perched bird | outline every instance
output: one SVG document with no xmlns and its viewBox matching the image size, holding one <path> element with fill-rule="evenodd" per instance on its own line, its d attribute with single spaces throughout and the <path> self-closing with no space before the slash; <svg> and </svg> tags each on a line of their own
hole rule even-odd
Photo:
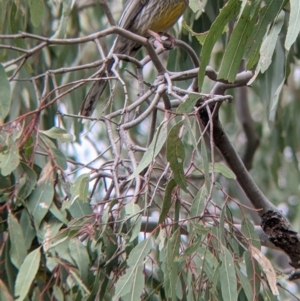
<svg viewBox="0 0 300 301">
<path fill-rule="evenodd" d="M 127 0 L 120 18 L 119 26 L 134 33 L 148 38 L 152 36 L 159 39 L 159 33 L 166 33 L 178 20 L 188 6 L 188 0 Z M 83 116 L 91 116 L 95 108 L 97 100 L 99 99 L 108 81 L 104 79 L 103 80 L 95 81 L 85 98 L 80 110 L 80 114 Z M 134 56 L 141 47 L 141 45 L 136 42 L 121 36 L 118 36 L 115 41 L 112 49 L 110 53 Z M 99 74 L 99 77 L 105 77 L 109 74 L 114 62 L 112 59 L 107 62 L 106 70 Z"/>
</svg>

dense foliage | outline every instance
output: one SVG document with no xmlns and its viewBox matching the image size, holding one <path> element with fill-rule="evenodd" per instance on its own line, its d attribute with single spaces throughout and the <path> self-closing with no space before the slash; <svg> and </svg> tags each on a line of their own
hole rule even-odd
<svg viewBox="0 0 300 301">
<path fill-rule="evenodd" d="M 297 283 L 297 272 L 288 278 L 288 273 L 300 267 L 300 243 L 296 231 L 299 227 L 300 133 L 300 64 L 300 0 L 214 0 L 190 1 L 190 7 L 170 32 L 178 39 L 174 50 L 156 43 L 156 54 L 145 38 L 142 49 L 135 58 L 116 56 L 108 86 L 91 118 L 81 118 L 78 113 L 83 100 L 99 69 L 104 63 L 117 33 L 136 40 L 134 35 L 110 25 L 109 10 L 117 22 L 123 7 L 121 1 L 56 0 L 0 1 L 0 300 L 234 300 L 292 300 L 300 292 Z M 277 241 L 270 232 L 267 217 L 270 212 L 280 219 L 294 239 L 293 257 L 288 249 L 290 241 Z M 290 256 L 275 250 L 275 246 Z"/>
</svg>

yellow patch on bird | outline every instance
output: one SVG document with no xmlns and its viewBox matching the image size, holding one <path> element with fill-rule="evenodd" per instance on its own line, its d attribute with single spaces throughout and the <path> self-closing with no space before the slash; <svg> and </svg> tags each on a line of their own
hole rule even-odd
<svg viewBox="0 0 300 301">
<path fill-rule="evenodd" d="M 151 30 L 158 33 L 159 32 L 164 32 L 174 25 L 180 16 L 181 16 L 185 9 L 185 5 L 184 2 L 179 2 L 179 3 L 166 10 L 165 12 L 158 16 L 156 20 L 155 19 L 155 24 L 152 25 L 150 29 Z"/>
</svg>

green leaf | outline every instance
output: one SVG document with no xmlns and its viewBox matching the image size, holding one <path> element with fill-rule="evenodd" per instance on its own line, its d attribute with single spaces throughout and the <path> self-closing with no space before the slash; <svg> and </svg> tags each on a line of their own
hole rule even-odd
<svg viewBox="0 0 300 301">
<path fill-rule="evenodd" d="M 262 43 L 263 38 L 267 31 L 269 24 L 274 21 L 276 17 L 280 12 L 285 1 L 286 0 L 269 0 L 265 2 L 266 6 L 262 7 L 259 12 L 259 20 L 255 26 L 253 31 L 246 45 L 247 53 L 246 51 L 245 57 L 247 61 L 247 69 L 251 69 L 256 63 L 258 58 L 258 53 Z"/>
<path fill-rule="evenodd" d="M 93 212 L 91 207 L 90 204 L 86 203 L 84 203 L 81 201 L 77 199 L 76 199 L 67 210 L 68 210 L 73 218 L 83 218 L 81 217 L 89 216 Z"/>
<path fill-rule="evenodd" d="M 191 113 L 194 109 L 195 106 L 197 102 L 200 98 L 200 95 L 190 94 L 186 101 L 179 105 L 179 106 L 176 111 L 177 114 L 187 114 Z"/>
<path fill-rule="evenodd" d="M 164 198 L 162 207 L 161 212 L 158 223 L 161 224 L 165 219 L 167 215 L 172 204 L 172 194 L 173 190 L 177 185 L 175 180 L 173 179 L 171 179 L 168 183 L 165 190 Z"/>
<path fill-rule="evenodd" d="M 40 263 L 41 255 L 40 248 L 35 249 L 35 250 L 28 254 L 20 268 L 19 273 L 18 273 L 15 285 L 15 297 L 17 297 L 16 301 L 20 301 L 24 300 L 28 293 L 32 283 L 36 276 Z"/>
<path fill-rule="evenodd" d="M 32 169 L 27 165 L 23 162 L 20 162 L 19 168 L 17 169 L 20 169 L 20 173 L 23 175 L 22 178 L 19 178 L 19 182 L 17 194 L 17 198 L 23 201 L 30 195 L 34 188 L 36 184 L 37 180 L 37 176 L 34 170 Z"/>
<path fill-rule="evenodd" d="M 135 273 L 132 276 L 132 288 L 129 293 L 124 296 L 123 296 L 122 300 L 126 301 L 130 301 L 141 300 L 141 294 L 144 288 L 144 277 L 141 277 L 142 274 L 143 276 L 143 266 L 138 266 Z"/>
<path fill-rule="evenodd" d="M 86 173 L 79 176 L 71 186 L 70 193 L 71 191 L 71 203 L 72 203 L 76 200 L 78 200 L 84 202 L 88 202 L 88 189 L 90 173 Z"/>
<path fill-rule="evenodd" d="M 204 5 L 204 3 L 203 5 L 200 1 L 196 0 L 190 0 L 189 2 L 189 6 L 193 12 L 194 13 L 195 13 L 202 9 Z"/>
<path fill-rule="evenodd" d="M 249 280 L 240 270 L 240 269 L 237 265 L 236 268 L 236 272 L 237 274 L 241 284 L 243 288 L 248 301 L 252 301 L 253 299 L 253 289 Z"/>
<path fill-rule="evenodd" d="M 22 263 L 27 255 L 26 244 L 24 239 L 24 235 L 21 227 L 18 221 L 13 215 L 13 214 L 9 213 L 8 220 L 8 227 L 10 240 L 11 244 L 10 251 L 10 259 L 17 269 L 21 268 Z"/>
<path fill-rule="evenodd" d="M 87 251 L 86 246 L 84 246 L 82 242 L 75 238 L 76 239 L 71 239 L 69 242 L 69 248 L 70 254 L 78 268 L 80 273 L 80 277 L 85 284 L 89 283 L 88 282 L 88 280 L 90 265 L 90 260 L 89 255 Z"/>
<path fill-rule="evenodd" d="M 139 234 L 141 230 L 142 219 L 141 218 L 141 209 L 138 204 L 135 204 L 135 203 L 131 201 L 132 202 L 128 202 L 125 207 L 126 217 L 129 218 L 130 226 L 130 238 L 129 242 L 132 242 Z"/>
<path fill-rule="evenodd" d="M 284 23 L 284 20 L 285 16 L 284 12 L 280 12 L 280 13 L 275 23 L 272 27 L 268 35 L 263 41 L 262 45 L 260 49 L 260 57 L 257 68 L 258 72 L 259 70 L 263 73 L 267 70 L 272 62 L 272 58 L 275 50 L 276 44 L 278 40 L 278 36 Z"/>
<path fill-rule="evenodd" d="M 203 164 L 205 180 L 205 184 L 208 192 L 210 190 L 210 186 L 211 184 L 209 174 L 209 161 L 206 147 L 204 139 L 201 144 L 201 155 Z"/>
<path fill-rule="evenodd" d="M 245 216 L 242 221 L 242 225 L 241 230 L 244 235 L 247 239 L 251 241 L 251 245 L 252 245 L 257 248 L 260 249 L 260 240 L 258 235 L 252 223 L 251 223 Z"/>
<path fill-rule="evenodd" d="M 182 189 L 187 192 L 187 184 L 183 168 L 184 158 L 185 157 L 184 148 L 183 144 L 179 138 L 178 135 L 183 123 L 183 121 L 182 121 L 173 126 L 169 133 L 167 140 L 167 159 L 169 163 L 174 175 L 174 179 L 176 182 L 180 187 Z"/>
<path fill-rule="evenodd" d="M 251 34 L 253 30 L 256 19 L 255 17 L 251 17 L 251 13 L 253 8 L 253 3 L 248 1 L 247 2 L 242 13 L 232 33 L 228 44 L 225 50 L 220 69 L 218 76 L 218 79 L 224 79 L 230 82 L 234 82 L 242 60 L 244 53 L 245 46 L 248 38 Z"/>
<path fill-rule="evenodd" d="M 203 186 L 204 187 L 200 188 L 195 197 L 192 203 L 192 205 L 190 211 L 190 216 L 193 217 L 200 217 L 202 214 L 206 204 L 205 202 L 206 198 L 207 191 L 205 187 Z"/>
<path fill-rule="evenodd" d="M 164 256 L 162 263 L 162 267 L 164 275 L 164 284 L 166 296 L 174 301 L 177 300 L 176 290 L 174 288 L 178 285 L 180 285 L 179 280 L 178 274 L 179 270 L 179 262 L 175 259 L 177 259 L 179 254 L 180 238 L 180 232 L 178 228 L 172 235 L 170 239 L 166 239 L 165 247 L 165 254 L 163 253 L 160 255 Z"/>
<path fill-rule="evenodd" d="M 216 162 L 215 164 L 214 162 L 214 167 L 213 169 L 211 163 L 209 166 L 209 172 L 213 172 L 211 171 L 214 170 L 214 172 L 222 174 L 225 177 L 229 179 L 236 179 L 236 177 L 232 170 L 228 168 L 225 164 Z"/>
<path fill-rule="evenodd" d="M 51 147 L 49 150 L 50 150 L 53 156 L 53 157 L 58 165 L 64 170 L 68 169 L 67 168 L 67 161 L 65 155 L 64 156 L 63 152 L 56 148 Z"/>
<path fill-rule="evenodd" d="M 125 296 L 127 300 L 139 300 L 141 295 L 144 288 L 143 281 L 144 283 L 144 277 L 143 270 L 144 260 L 150 251 L 152 246 L 152 238 L 150 237 L 141 242 L 135 247 L 132 250 L 129 255 L 127 262 L 128 267 L 125 273 L 118 280 L 115 287 L 115 292 L 113 300 L 116 301 Z"/>
<path fill-rule="evenodd" d="M 27 206 L 28 210 L 32 216 L 33 217 L 36 228 L 38 228 L 41 222 L 47 213 L 50 207 L 53 200 L 54 194 L 54 190 L 52 181 L 51 177 L 41 181 L 39 179 L 38 185 L 30 196 L 28 200 Z"/>
<path fill-rule="evenodd" d="M 144 169 L 148 167 L 150 163 L 154 160 L 162 148 L 165 142 L 167 135 L 167 124 L 168 123 L 164 122 L 160 124 L 155 133 L 154 137 L 151 143 L 144 154 L 138 166 L 135 171 L 131 174 L 127 181 L 129 181 L 133 179 L 141 173 Z"/>
<path fill-rule="evenodd" d="M 237 14 L 239 10 L 241 5 L 241 1 L 237 0 L 229 0 L 221 10 L 215 21 L 214 21 L 204 42 L 203 46 L 201 50 L 200 59 L 201 64 L 198 75 L 198 84 L 199 90 L 201 90 L 203 83 L 206 70 L 206 66 L 208 65 L 211 55 L 214 46 L 216 42 L 222 34 L 224 28 L 229 21 Z"/>
<path fill-rule="evenodd" d="M 73 1 L 69 0 L 62 0 L 63 7 L 61 16 L 58 28 L 54 35 L 53 34 L 52 38 L 64 38 L 66 33 L 69 17 L 69 15 L 71 12 Z"/>
<path fill-rule="evenodd" d="M 40 131 L 40 132 L 53 139 L 55 139 L 61 143 L 65 143 L 72 142 L 74 139 L 74 137 L 65 130 L 61 128 L 57 127 L 52 127 L 51 129 L 44 131 Z"/>
<path fill-rule="evenodd" d="M 25 243 L 25 246 L 26 250 L 29 250 L 33 240 L 35 238 L 36 234 L 36 232 L 34 228 L 31 223 L 32 223 L 28 212 L 27 210 L 22 210 L 22 212 L 20 220 L 20 225 L 22 229 L 23 234 Z"/>
<path fill-rule="evenodd" d="M 222 277 L 220 277 L 222 295 L 224 300 L 229 301 L 233 301 L 237 300 L 237 281 L 235 273 L 234 262 L 231 254 L 228 249 L 223 248 L 220 259 L 221 259 L 222 263 L 220 270 Z"/>
<path fill-rule="evenodd" d="M 66 211 L 65 211 L 62 209 L 58 209 L 54 202 L 52 202 L 52 203 L 49 210 L 53 215 L 53 216 L 66 225 L 68 225 L 69 222 L 66 217 Z"/>
<path fill-rule="evenodd" d="M 252 285 L 254 291 L 258 292 L 260 289 L 261 280 L 260 276 L 261 274 L 261 270 L 259 265 L 254 259 L 249 251 L 245 251 L 244 254 L 245 263 L 246 267 L 247 274 L 247 278 L 251 281 Z"/>
<path fill-rule="evenodd" d="M 30 9 L 31 21 L 34 27 L 38 27 L 43 19 L 44 17 L 44 1 L 42 0 L 30 0 L 29 3 Z"/>
<path fill-rule="evenodd" d="M 300 1 L 296 0 L 290 0 L 290 7 L 289 22 L 285 43 L 285 49 L 289 51 L 292 45 L 293 45 L 297 38 L 299 34 L 300 30 L 299 22 L 300 18 Z"/>
<path fill-rule="evenodd" d="M 7 148 L 0 152 L 0 167 L 1 173 L 4 177 L 10 174 L 18 167 L 20 159 L 19 158 L 19 150 L 16 142 L 11 142 L 11 144 L 6 146 L 8 147 Z"/>
<path fill-rule="evenodd" d="M 7 77 L 6 73 L 2 64 L 0 64 L 0 120 L 4 120 L 5 117 L 9 114 L 11 103 L 11 91 L 10 84 Z"/>
<path fill-rule="evenodd" d="M 55 298 L 55 300 L 60 301 L 64 301 L 64 293 L 63 291 L 59 286 L 55 285 L 53 287 L 53 294 Z"/>
</svg>

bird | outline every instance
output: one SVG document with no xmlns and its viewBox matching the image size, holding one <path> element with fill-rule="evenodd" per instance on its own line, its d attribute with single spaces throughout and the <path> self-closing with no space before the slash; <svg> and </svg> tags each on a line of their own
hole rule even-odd
<svg viewBox="0 0 300 301">
<path fill-rule="evenodd" d="M 160 33 L 170 37 L 171 44 L 175 39 L 166 33 L 177 21 L 182 15 L 188 6 L 189 0 L 127 0 L 124 6 L 118 25 L 122 28 L 144 37 L 148 38 L 152 36 L 160 41 Z M 106 62 L 106 70 L 101 71 L 98 77 L 103 79 L 95 81 L 85 97 L 80 110 L 80 115 L 84 117 L 88 117 L 92 115 L 98 100 L 101 96 L 108 82 L 105 78 L 108 76 L 115 61 L 111 58 Z M 139 43 L 119 35 L 118 35 L 111 49 L 110 53 L 128 55 L 133 57 L 141 47 Z"/>
</svg>

